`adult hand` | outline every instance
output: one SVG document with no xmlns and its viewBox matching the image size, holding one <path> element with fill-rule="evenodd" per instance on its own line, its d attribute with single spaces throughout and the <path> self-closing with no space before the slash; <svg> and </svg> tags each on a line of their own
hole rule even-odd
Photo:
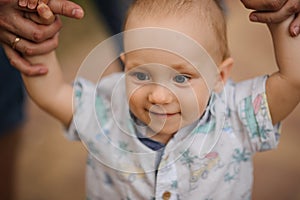
<svg viewBox="0 0 300 200">
<path fill-rule="evenodd" d="M 25 75 L 30 76 L 43 75 L 47 73 L 48 72 L 48 68 L 41 64 L 32 64 L 29 62 L 21 55 L 10 46 L 6 44 L 3 44 L 3 47 L 6 54 L 9 60 L 10 64 L 16 68 L 22 73 Z M 53 41 L 57 43 L 58 43 L 58 32 L 55 36 L 47 41 L 48 42 L 52 43 Z"/>
<path fill-rule="evenodd" d="M 41 24 L 44 21 L 40 21 L 37 24 L 31 14 L 23 14 L 27 12 L 33 12 L 30 9 L 17 6 L 17 0 L 0 0 L 0 42 L 14 48 L 23 55 L 37 55 L 49 52 L 56 48 L 58 45 L 58 40 L 56 36 L 62 25 L 60 20 L 57 16 L 52 24 L 46 26 Z M 49 0 L 48 5 L 54 13 L 78 19 L 83 18 L 83 10 L 79 5 L 67 0 Z M 47 73 L 47 69 L 41 70 L 42 66 L 34 67 L 21 57 L 11 53 L 7 56 L 17 69 L 28 75 L 35 75 Z M 21 38 L 21 40 L 16 40 L 17 36 Z M 43 23 L 48 24 L 47 20 Z M 7 55 L 7 48 L 5 48 Z"/>
<path fill-rule="evenodd" d="M 281 22 L 285 20 L 292 15 L 296 15 L 294 19 L 291 23 L 289 27 L 289 31 L 291 35 L 291 36 L 295 36 L 299 35 L 300 31 L 300 14 L 299 16 L 300 8 L 300 1 L 298 0 L 241 0 L 242 4 L 243 3 L 246 8 L 255 10 L 250 15 L 250 20 L 254 22 L 271 23 L 277 23 Z"/>
<path fill-rule="evenodd" d="M 14 39 L 16 35 L 20 36 L 23 40 L 19 42 L 17 50 L 22 53 L 27 55 L 35 55 L 43 53 L 36 50 L 35 46 L 39 43 L 49 39 L 53 37 L 60 29 L 62 25 L 60 20 L 56 20 L 55 22 L 50 25 L 46 26 L 36 23 L 24 17 L 24 12 L 19 10 L 17 4 L 16 0 L 0 0 L 1 2 L 5 1 L 9 3 L 0 6 L 0 42 L 10 45 Z M 64 0 L 50 0 L 48 5 L 53 13 L 66 16 L 75 18 L 79 18 L 83 17 L 83 11 L 80 6 L 70 1 Z M 37 49 L 43 49 L 43 51 L 49 51 L 54 50 L 52 46 L 48 48 L 48 50 L 46 46 Z M 24 42 L 26 38 L 28 41 Z"/>
<path fill-rule="evenodd" d="M 21 71 L 22 71 L 23 74 L 27 75 L 44 74 L 48 72 L 47 68 L 39 64 L 33 64 L 29 63 L 26 59 L 23 58 L 27 55 L 22 55 L 18 52 L 16 50 L 21 39 L 17 36 L 12 44 L 12 46 L 8 46 L 7 44 L 3 44 L 4 51 L 5 51 L 7 55 L 12 66 L 14 66 Z M 29 19 L 36 22 L 36 23 L 45 24 L 50 24 L 54 22 L 55 20 L 55 16 L 48 6 L 44 3 L 40 3 L 37 7 L 36 9 L 37 13 L 27 13 L 29 12 L 24 13 L 24 16 Z M 53 44 L 54 46 L 53 48 L 58 45 L 58 32 L 55 36 L 41 43 L 41 47 L 46 44 Z"/>
<path fill-rule="evenodd" d="M 80 19 L 82 18 L 84 14 L 83 10 L 80 6 L 73 2 L 68 0 L 19 0 L 18 6 L 19 4 L 20 8 L 24 9 L 27 11 L 33 10 L 37 7 L 38 3 L 44 3 L 48 5 L 53 13 L 56 14 L 63 15 L 67 17 L 75 18 L 76 19 Z M 14 1 L 16 0 L 12 0 L 10 1 Z M 3 1 L 5 0 L 1 0 Z"/>
<path fill-rule="evenodd" d="M 0 9 L 0 39 L 1 43 L 11 46 L 17 36 L 22 38 L 15 47 L 16 50 L 22 54 L 27 55 L 36 55 L 46 53 L 56 48 L 58 44 L 44 42 L 53 37 L 61 28 L 62 24 L 59 18 L 56 18 L 52 24 L 48 26 L 38 24 L 30 19 L 24 18 L 25 14 L 21 11 L 14 8 L 10 6 L 2 6 Z"/>
</svg>

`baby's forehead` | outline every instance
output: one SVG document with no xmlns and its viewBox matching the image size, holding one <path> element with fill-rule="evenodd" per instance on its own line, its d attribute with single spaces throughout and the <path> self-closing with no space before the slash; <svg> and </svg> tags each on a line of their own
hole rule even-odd
<svg viewBox="0 0 300 200">
<path fill-rule="evenodd" d="M 136 19 L 132 20 L 128 23 L 124 32 L 124 45 L 126 50 L 128 44 L 135 45 L 141 45 L 141 41 L 146 45 L 153 42 L 171 46 L 172 47 L 167 47 L 167 50 L 173 51 L 174 46 L 187 47 L 192 49 L 190 43 L 195 43 L 203 48 L 211 54 L 217 53 L 220 54 L 220 48 L 222 41 L 217 38 L 214 30 L 207 20 L 203 20 L 196 22 L 192 16 L 184 18 L 180 18 L 177 16 L 169 16 L 164 18 L 158 19 L 149 17 L 142 19 L 144 20 Z M 135 37 L 127 37 L 128 33 L 132 34 L 132 30 L 136 30 L 137 29 L 142 31 L 135 33 Z M 215 56 L 211 55 L 214 57 L 220 57 L 220 55 Z M 141 30 L 149 30 L 144 32 Z"/>
<path fill-rule="evenodd" d="M 127 31 L 134 28 L 153 27 L 167 28 L 184 33 L 196 40 L 211 53 L 218 53 L 212 57 L 224 57 L 225 54 L 228 54 L 226 34 L 226 25 L 222 10 L 215 0 L 197 0 L 193 1 L 187 0 L 176 0 L 172 1 L 164 0 L 137 0 L 129 11 L 124 28 Z M 148 37 L 154 41 L 156 38 L 152 36 Z M 172 42 L 176 43 L 176 40 Z"/>
<path fill-rule="evenodd" d="M 210 42 L 208 38 L 204 35 L 201 39 L 197 40 L 189 35 L 194 34 L 187 31 L 185 31 L 189 34 L 183 33 L 180 29 L 175 30 L 170 28 L 158 27 L 143 27 L 129 30 L 124 33 L 124 52 L 127 58 L 127 59 L 134 60 L 133 62 L 142 63 L 136 59 L 141 59 L 143 58 L 142 62 L 154 63 L 162 63 L 166 61 L 177 61 L 183 63 L 189 63 L 194 64 L 214 62 L 211 56 L 209 51 L 207 50 L 211 45 L 204 46 L 200 43 Z"/>
</svg>

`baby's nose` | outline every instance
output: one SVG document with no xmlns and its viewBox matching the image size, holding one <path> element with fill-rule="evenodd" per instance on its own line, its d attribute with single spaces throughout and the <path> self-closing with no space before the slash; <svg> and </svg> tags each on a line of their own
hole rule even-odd
<svg viewBox="0 0 300 200">
<path fill-rule="evenodd" d="M 154 85 L 148 97 L 148 100 L 153 104 L 167 104 L 172 102 L 173 96 L 171 91 L 167 88 L 163 86 L 159 85 Z"/>
</svg>

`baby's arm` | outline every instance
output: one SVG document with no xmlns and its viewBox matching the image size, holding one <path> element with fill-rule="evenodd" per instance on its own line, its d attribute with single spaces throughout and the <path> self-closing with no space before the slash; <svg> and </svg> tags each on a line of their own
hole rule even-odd
<svg viewBox="0 0 300 200">
<path fill-rule="evenodd" d="M 30 96 L 36 104 L 59 120 L 65 125 L 68 126 L 71 120 L 72 116 L 72 89 L 71 85 L 67 84 L 64 80 L 60 66 L 56 56 L 55 51 L 50 52 L 50 53 L 37 56 L 27 57 L 25 58 L 33 64 L 42 64 L 48 67 L 49 71 L 46 75 L 35 77 L 31 77 L 24 75 L 22 75 L 26 88 Z M 41 17 L 49 17 L 47 13 L 47 16 L 40 16 Z M 44 14 L 39 12 L 40 15 Z"/>
<path fill-rule="evenodd" d="M 273 40 L 274 47 L 276 59 L 279 70 L 271 76 L 267 81 L 266 89 L 268 102 L 272 118 L 273 124 L 275 124 L 284 119 L 296 107 L 300 100 L 300 52 L 299 54 L 300 46 L 300 37 L 289 37 L 288 29 L 290 22 L 294 19 L 291 17 L 280 24 L 269 24 L 269 28 L 271 32 Z"/>
<path fill-rule="evenodd" d="M 65 81 L 59 64 L 56 55 L 54 51 L 47 54 L 31 57 L 27 57 L 26 59 L 33 64 L 41 63 L 49 68 L 48 74 L 35 77 L 25 76 L 27 75 L 22 75 L 23 80 L 27 91 L 29 95 L 36 104 L 44 110 L 62 122 L 66 127 L 70 124 L 72 117 L 72 102 L 73 90 L 72 86 Z"/>
</svg>

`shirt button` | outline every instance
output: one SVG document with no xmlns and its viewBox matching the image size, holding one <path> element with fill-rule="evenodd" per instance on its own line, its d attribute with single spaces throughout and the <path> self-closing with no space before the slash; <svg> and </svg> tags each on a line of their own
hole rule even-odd
<svg viewBox="0 0 300 200">
<path fill-rule="evenodd" d="M 163 200 L 169 200 L 171 196 L 171 193 L 169 191 L 165 191 L 162 196 Z"/>
</svg>

